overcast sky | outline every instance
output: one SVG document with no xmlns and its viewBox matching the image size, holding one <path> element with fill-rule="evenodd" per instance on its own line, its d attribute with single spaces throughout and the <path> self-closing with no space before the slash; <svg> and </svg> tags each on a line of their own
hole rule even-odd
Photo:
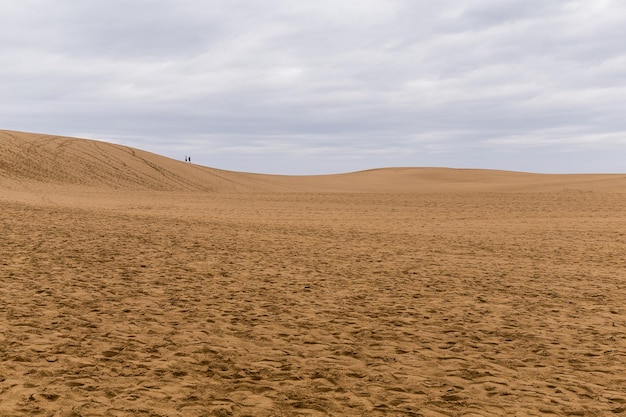
<svg viewBox="0 0 626 417">
<path fill-rule="evenodd" d="M 626 2 L 599 0 L 342 0 L 3 0 L 0 4 L 0 128 L 91 138 L 132 146 L 181 160 L 188 154 L 198 164 L 240 171 L 288 174 L 333 173 L 388 166 L 436 166 L 501 169 L 540 172 L 626 172 Z"/>
</svg>

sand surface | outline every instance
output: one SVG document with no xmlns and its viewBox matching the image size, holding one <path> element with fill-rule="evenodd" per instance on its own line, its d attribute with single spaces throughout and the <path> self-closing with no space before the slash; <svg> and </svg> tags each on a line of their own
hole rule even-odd
<svg viewBox="0 0 626 417">
<path fill-rule="evenodd" d="M 626 416 L 626 175 L 541 175 L 493 171 L 416 168 L 386 169 L 330 176 L 288 177 L 229 172 L 203 167 L 104 142 L 0 131 L 0 416 L 541 416 Z"/>
</svg>

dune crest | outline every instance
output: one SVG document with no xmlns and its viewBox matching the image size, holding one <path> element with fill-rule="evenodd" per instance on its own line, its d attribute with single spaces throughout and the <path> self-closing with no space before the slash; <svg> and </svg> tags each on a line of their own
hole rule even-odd
<svg viewBox="0 0 626 417">
<path fill-rule="evenodd" d="M 228 171 L 186 163 L 130 147 L 92 140 L 0 130 L 0 183 L 8 187 L 49 185 L 59 187 L 77 186 L 108 190 L 149 191 L 268 192 L 452 192 L 500 191 L 551 191 L 565 189 L 626 191 L 626 175 L 548 175 L 492 170 L 435 168 L 388 168 L 333 175 L 292 176 L 258 174 Z"/>
<path fill-rule="evenodd" d="M 185 163 L 134 148 L 93 140 L 6 131 L 0 131 L 0 180 L 71 186 L 85 186 L 112 189 L 169 191 L 203 190 L 210 191 L 227 185 L 230 181 L 219 176 L 217 171 Z"/>
</svg>

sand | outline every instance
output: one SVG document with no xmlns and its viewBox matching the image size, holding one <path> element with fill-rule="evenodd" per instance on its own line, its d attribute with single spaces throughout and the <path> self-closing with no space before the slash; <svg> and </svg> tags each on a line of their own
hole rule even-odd
<svg viewBox="0 0 626 417">
<path fill-rule="evenodd" d="M 453 416 L 626 415 L 626 175 L 544 175 L 495 171 L 424 168 L 394 168 L 330 176 L 288 177 L 238 173 L 203 167 L 104 142 L 0 131 L 0 416 Z"/>
</svg>

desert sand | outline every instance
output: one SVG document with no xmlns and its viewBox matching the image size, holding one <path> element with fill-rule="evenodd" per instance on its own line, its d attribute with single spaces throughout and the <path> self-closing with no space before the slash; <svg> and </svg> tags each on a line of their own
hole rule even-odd
<svg viewBox="0 0 626 417">
<path fill-rule="evenodd" d="M 626 416 L 626 175 L 544 175 L 498 171 L 431 168 L 393 168 L 326 176 L 294 177 L 229 172 L 185 163 L 127 147 L 95 141 L 0 130 L 0 416 L 541 416 Z"/>
</svg>

